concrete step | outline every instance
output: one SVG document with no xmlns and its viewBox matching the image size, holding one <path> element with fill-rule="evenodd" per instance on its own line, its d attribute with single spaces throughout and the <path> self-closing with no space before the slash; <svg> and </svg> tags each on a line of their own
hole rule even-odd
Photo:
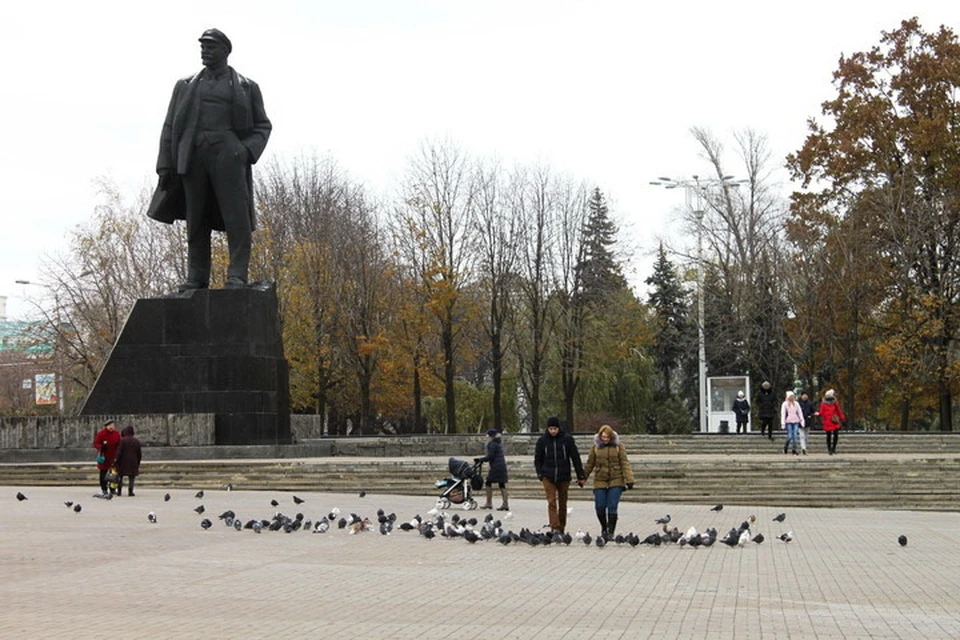
<svg viewBox="0 0 960 640">
<path fill-rule="evenodd" d="M 960 510 L 960 456 L 929 455 L 890 457 L 859 456 L 837 457 L 721 456 L 631 457 L 636 481 L 635 490 L 626 492 L 624 500 L 645 502 L 712 503 L 811 506 L 820 507 Z M 436 497 L 435 481 L 447 476 L 446 461 L 435 459 L 357 459 L 323 458 L 291 461 L 202 461 L 180 462 L 148 461 L 142 465 L 138 486 L 149 488 L 192 488 L 223 489 L 229 483 L 239 488 L 269 491 L 308 491 L 384 493 Z M 97 471 L 91 464 L 0 464 L 0 486 L 57 485 L 97 487 Z M 511 495 L 536 499 L 543 494 L 529 459 L 509 459 Z M 589 499 L 589 490 L 570 489 L 575 498 Z"/>
</svg>

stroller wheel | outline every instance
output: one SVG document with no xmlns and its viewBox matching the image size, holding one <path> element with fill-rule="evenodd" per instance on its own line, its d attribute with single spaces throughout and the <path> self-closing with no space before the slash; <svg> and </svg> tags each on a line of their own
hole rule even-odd
<svg viewBox="0 0 960 640">
<path fill-rule="evenodd" d="M 436 508 L 442 510 L 448 509 L 450 506 L 450 502 L 447 498 L 443 497 L 438 499 L 436 504 Z"/>
<path fill-rule="evenodd" d="M 464 510 L 475 510 L 478 506 L 477 502 L 471 498 L 464 502 Z"/>
</svg>

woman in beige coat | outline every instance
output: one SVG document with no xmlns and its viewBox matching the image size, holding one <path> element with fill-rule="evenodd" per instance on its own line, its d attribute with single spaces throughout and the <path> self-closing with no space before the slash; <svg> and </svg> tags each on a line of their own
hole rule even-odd
<svg viewBox="0 0 960 640">
<path fill-rule="evenodd" d="M 634 484 L 634 476 L 624 446 L 620 444 L 618 434 L 608 425 L 602 425 L 594 438 L 594 444 L 589 455 L 585 474 L 587 478 L 594 472 L 594 495 L 596 512 L 604 537 L 612 538 L 616 529 L 618 518 L 618 505 L 623 490 L 632 489 Z"/>
</svg>

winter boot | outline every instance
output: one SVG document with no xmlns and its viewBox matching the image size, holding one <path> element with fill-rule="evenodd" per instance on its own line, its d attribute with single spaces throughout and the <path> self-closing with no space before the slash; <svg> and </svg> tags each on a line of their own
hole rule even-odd
<svg viewBox="0 0 960 640">
<path fill-rule="evenodd" d="M 596 509 L 596 514 L 601 527 L 600 535 L 606 538 L 608 525 L 607 514 L 605 509 Z"/>
<path fill-rule="evenodd" d="M 480 508 L 484 509 L 493 509 L 492 501 L 493 497 L 493 486 L 486 486 L 486 500 L 485 504 Z"/>
<path fill-rule="evenodd" d="M 508 490 L 505 486 L 500 489 L 502 500 L 502 505 L 496 510 L 505 511 L 509 511 L 508 494 Z"/>
<path fill-rule="evenodd" d="M 135 476 L 130 476 L 129 479 L 128 496 L 132 497 L 135 496 L 134 492 L 134 488 Z"/>
<path fill-rule="evenodd" d="M 607 529 L 607 535 L 609 538 L 613 538 L 615 534 L 616 526 L 617 528 L 618 517 L 618 513 L 607 513 L 607 520 L 608 524 Z"/>
</svg>

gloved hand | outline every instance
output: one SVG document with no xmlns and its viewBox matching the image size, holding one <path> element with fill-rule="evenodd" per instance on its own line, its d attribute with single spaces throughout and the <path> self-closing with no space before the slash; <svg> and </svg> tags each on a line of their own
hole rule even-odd
<svg viewBox="0 0 960 640">
<path fill-rule="evenodd" d="M 626 490 L 632 490 L 634 487 L 634 483 L 627 483 L 626 486 Z"/>
<path fill-rule="evenodd" d="M 581 478 L 578 478 L 576 482 L 577 482 L 578 486 L 582 488 L 584 486 L 585 482 L 585 480 Z"/>
<path fill-rule="evenodd" d="M 474 458 L 473 461 L 476 464 L 482 462 L 483 458 L 481 457 L 477 457 L 479 458 Z"/>
</svg>

